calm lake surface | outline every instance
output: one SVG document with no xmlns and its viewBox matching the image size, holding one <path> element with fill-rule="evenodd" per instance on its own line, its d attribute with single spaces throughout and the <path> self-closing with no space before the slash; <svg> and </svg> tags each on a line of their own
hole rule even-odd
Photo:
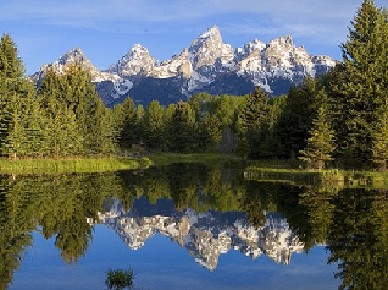
<svg viewBox="0 0 388 290">
<path fill-rule="evenodd" d="M 97 174 L 78 174 L 51 176 L 0 176 L 0 289 L 105 289 L 106 270 L 132 268 L 135 273 L 134 289 L 369 289 L 388 289 L 388 189 L 342 188 L 314 185 L 294 185 L 265 181 L 244 180 L 243 171 L 229 168 L 215 169 L 201 165 L 175 164 L 170 166 L 145 170 Z"/>
</svg>

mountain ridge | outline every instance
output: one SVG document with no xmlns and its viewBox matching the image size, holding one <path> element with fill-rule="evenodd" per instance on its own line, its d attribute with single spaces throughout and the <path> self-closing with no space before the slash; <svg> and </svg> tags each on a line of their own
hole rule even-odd
<svg viewBox="0 0 388 290">
<path fill-rule="evenodd" d="M 115 63 L 109 66 L 107 70 L 100 70 L 95 67 L 80 48 L 73 48 L 51 64 L 43 65 L 33 77 L 38 81 L 43 78 L 46 71 L 51 69 L 58 73 L 64 73 L 67 65 L 75 62 L 80 63 L 91 72 L 92 79 L 100 96 L 107 105 L 113 105 L 121 101 L 129 95 L 134 98 L 135 102 L 147 104 L 151 98 L 157 99 L 163 104 L 175 102 L 179 99 L 185 99 L 197 92 L 208 92 L 212 94 L 222 94 L 226 93 L 240 95 L 249 93 L 256 86 L 260 86 L 272 96 L 276 96 L 287 92 L 290 86 L 300 83 L 308 75 L 315 77 L 328 71 L 337 63 L 330 56 L 309 54 L 303 46 L 295 47 L 291 35 L 274 38 L 267 44 L 256 38 L 246 43 L 242 47 L 234 48 L 229 44 L 224 43 L 218 27 L 214 25 L 194 39 L 189 47 L 183 48 L 181 52 L 166 60 L 160 61 L 150 54 L 149 50 L 140 44 L 135 44 Z M 116 90 L 120 83 L 125 83 L 128 90 Z M 231 87 L 229 83 L 237 83 L 242 82 L 248 85 Z M 148 89 L 157 95 L 147 96 Z M 228 86 L 228 90 L 223 89 Z"/>
</svg>

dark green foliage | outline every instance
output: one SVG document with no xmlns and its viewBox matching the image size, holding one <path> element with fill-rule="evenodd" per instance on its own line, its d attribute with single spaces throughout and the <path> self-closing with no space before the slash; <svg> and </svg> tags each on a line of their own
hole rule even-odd
<svg viewBox="0 0 388 290">
<path fill-rule="evenodd" d="M 388 110 L 386 107 L 385 110 L 381 111 L 380 115 L 379 115 L 375 125 L 374 130 L 372 134 L 372 158 L 373 166 L 378 170 L 386 170 L 388 167 Z"/>
<path fill-rule="evenodd" d="M 168 133 L 167 137 L 168 139 L 168 143 L 167 147 L 169 151 L 178 152 L 189 152 L 194 151 L 197 145 L 196 143 L 197 137 L 197 125 L 195 117 L 195 112 L 191 107 L 189 103 L 183 102 L 181 101 L 176 104 L 176 107 L 171 117 L 171 119 L 168 125 Z"/>
<path fill-rule="evenodd" d="M 130 148 L 135 142 L 134 135 L 135 107 L 132 99 L 128 96 L 122 103 L 115 106 L 113 110 L 113 114 L 115 119 L 115 129 L 117 133 L 118 143 L 121 148 Z"/>
<path fill-rule="evenodd" d="M 285 107 L 283 113 L 280 117 L 278 123 L 275 125 L 278 136 L 278 142 L 281 143 L 282 149 L 280 153 L 282 158 L 289 158 L 292 156 L 298 157 L 299 151 L 305 148 L 310 133 L 310 129 L 317 110 L 320 106 L 316 97 L 316 85 L 315 81 L 308 77 L 304 83 L 297 87 L 292 87 L 289 92 L 286 101 Z"/>
<path fill-rule="evenodd" d="M 378 191 L 374 190 L 359 189 L 346 189 L 338 193 L 337 197 L 332 200 L 333 207 L 330 211 L 332 216 L 332 224 L 328 229 L 326 242 L 331 253 L 328 263 L 338 263 L 338 271 L 334 277 L 341 280 L 341 284 L 338 289 L 353 289 L 357 290 L 368 289 L 386 289 L 388 286 L 387 274 L 388 270 L 387 235 L 387 192 L 382 190 Z"/>
<path fill-rule="evenodd" d="M 33 141 L 36 136 L 36 131 L 41 131 L 33 122 L 33 116 L 36 116 L 34 101 L 34 90 L 31 82 L 24 77 L 24 70 L 23 65 L 17 54 L 17 49 L 9 35 L 6 34 L 1 37 L 0 44 L 0 143 L 0 156 L 16 158 L 22 155 L 31 155 L 34 151 L 34 146 Z"/>
<path fill-rule="evenodd" d="M 164 136 L 165 129 L 164 116 L 164 109 L 158 101 L 152 101 L 149 105 L 145 113 L 144 120 L 144 128 L 145 142 L 149 149 L 161 149 L 163 144 L 162 144 Z"/>
<path fill-rule="evenodd" d="M 226 213 L 225 218 L 212 220 L 212 227 L 225 221 L 230 225 L 233 217 L 241 217 L 258 230 L 264 227 L 273 213 L 277 212 L 276 216 L 286 219 L 293 236 L 292 245 L 302 242 L 307 252 L 317 242 L 325 244 L 330 252 L 330 262 L 339 267 L 336 277 L 341 279 L 342 289 L 385 289 L 387 285 L 386 272 L 388 267 L 386 245 L 388 241 L 388 202 L 386 190 L 347 189 L 335 190 L 332 186 L 322 187 L 314 183 L 310 186 L 291 186 L 278 183 L 247 180 L 229 168 L 217 167 L 211 168 L 201 164 L 174 164 L 170 166 L 155 167 L 142 171 L 124 171 L 94 174 L 88 173 L 32 176 L 0 176 L 0 224 L 2 225 L 0 237 L 0 264 L 0 287 L 6 288 L 12 281 L 12 276 L 19 266 L 26 248 L 32 244 L 31 233 L 38 229 L 47 240 L 53 238 L 63 260 L 69 263 L 76 263 L 86 252 L 93 236 L 93 226 L 103 212 L 109 211 L 112 200 L 120 199 L 126 212 L 140 196 L 143 202 L 147 199 L 150 204 L 156 205 L 160 200 L 164 204 L 162 214 L 180 217 L 183 210 L 189 208 L 197 213 L 210 211 L 217 216 L 222 217 L 222 213 Z M 112 281 L 123 281 L 126 275 L 112 275 Z M 264 240 L 246 244 L 250 247 L 258 247 Z M 273 241 L 272 233 L 269 238 Z"/>
<path fill-rule="evenodd" d="M 327 114 L 324 108 L 320 108 L 316 117 L 313 121 L 313 124 L 311 130 L 311 135 L 308 141 L 305 149 L 301 150 L 301 155 L 300 159 L 304 160 L 308 169 L 326 169 L 329 161 L 332 160 L 332 155 L 334 151 L 335 147 L 334 138 L 334 133 L 332 129 L 331 130 L 331 125 L 327 117 Z"/>
<path fill-rule="evenodd" d="M 204 112 L 209 111 L 212 105 L 213 101 L 213 97 L 208 93 L 196 93 L 190 98 L 189 98 L 188 102 L 193 110 L 195 111 L 196 115 L 196 120 L 200 119 Z"/>
<path fill-rule="evenodd" d="M 105 285 L 106 285 L 108 289 L 120 290 L 125 289 L 132 289 L 133 283 L 134 274 L 132 269 L 130 268 L 127 270 L 121 269 L 117 269 L 113 270 L 113 269 L 108 270 L 106 274 Z"/>
<path fill-rule="evenodd" d="M 89 73 L 79 63 L 69 66 L 59 75 L 47 69 L 36 96 L 32 83 L 25 78 L 21 61 L 17 57 L 16 47 L 8 35 L 2 37 L 0 47 L 0 156 L 16 158 L 41 157 L 66 157 L 90 155 L 120 155 L 130 153 L 145 153 L 149 151 L 196 152 L 210 151 L 235 152 L 250 159 L 304 159 L 308 168 L 322 169 L 330 165 L 357 169 L 362 168 L 387 169 L 388 153 L 387 135 L 388 85 L 388 37 L 388 12 L 376 7 L 373 1 L 364 0 L 350 28 L 348 40 L 342 45 L 343 61 L 325 76 L 315 80 L 309 77 L 298 86 L 291 88 L 287 96 L 269 99 L 267 93 L 258 88 L 250 95 L 240 97 L 225 95 L 215 96 L 205 93 L 198 93 L 186 102 L 180 101 L 165 108 L 157 101 L 151 102 L 147 108 L 136 105 L 129 96 L 112 110 L 106 108 L 97 95 Z"/>
<path fill-rule="evenodd" d="M 78 64 L 67 66 L 63 74 L 58 75 L 48 69 L 36 95 L 33 84 L 25 78 L 21 62 L 17 57 L 17 49 L 8 35 L 4 35 L 1 40 L 0 57 L 1 61 L 0 70 L 0 125 L 1 155 L 14 158 L 39 157 L 58 157 L 97 154 L 110 154 L 114 152 L 116 140 L 115 132 L 112 128 L 112 119 L 101 100 L 97 95 L 89 73 Z"/>
<path fill-rule="evenodd" d="M 217 116 L 207 113 L 206 114 L 200 121 L 199 128 L 198 139 L 199 147 L 204 150 L 207 148 L 212 148 L 221 142 L 222 134 L 222 130 L 221 123 Z"/>
<path fill-rule="evenodd" d="M 238 150 L 242 156 L 253 158 L 260 158 L 261 151 L 259 147 L 264 139 L 268 128 L 268 115 L 269 111 L 268 100 L 268 95 L 258 87 L 254 91 L 247 99 L 244 108 L 239 117 L 240 121 L 239 132 L 240 141 Z"/>
<path fill-rule="evenodd" d="M 337 106 L 333 108 L 333 115 L 339 119 L 335 127 L 338 134 L 339 144 L 337 155 L 342 161 L 345 167 L 370 168 L 373 164 L 372 160 L 373 136 L 377 123 L 382 121 L 379 117 L 382 107 L 387 103 L 388 93 L 387 57 L 388 51 L 388 40 L 387 36 L 388 26 L 386 13 L 378 9 L 372 1 L 365 0 L 359 9 L 350 29 L 347 41 L 342 45 L 343 61 L 340 67 L 335 73 L 337 77 L 332 79 L 331 86 L 333 102 Z"/>
<path fill-rule="evenodd" d="M 45 77 L 38 91 L 38 101 L 45 120 L 44 122 L 46 134 L 42 140 L 42 147 L 40 151 L 43 155 L 59 157 L 79 155 L 102 154 L 109 154 L 114 151 L 116 140 L 115 141 L 116 131 L 113 127 L 113 121 L 105 107 L 102 101 L 97 95 L 89 73 L 83 70 L 81 66 L 77 65 L 73 66 L 69 66 L 63 75 L 59 75 L 49 70 L 45 75 Z M 111 133 L 107 132 L 109 129 Z"/>
</svg>

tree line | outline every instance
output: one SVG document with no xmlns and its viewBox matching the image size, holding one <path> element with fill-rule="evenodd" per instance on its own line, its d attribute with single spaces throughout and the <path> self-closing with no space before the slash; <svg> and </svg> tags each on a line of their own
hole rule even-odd
<svg viewBox="0 0 388 290">
<path fill-rule="evenodd" d="M 359 9 L 349 31 L 348 39 L 342 46 L 343 60 L 327 74 L 317 79 L 308 78 L 301 84 L 291 88 L 287 95 L 270 99 L 267 93 L 258 88 L 249 95 L 239 97 L 226 95 L 212 96 L 206 93 L 197 94 L 185 101 L 163 107 L 156 99 L 146 107 L 136 103 L 129 97 L 112 109 L 106 108 L 97 94 L 89 73 L 82 68 L 82 64 L 69 65 L 63 75 L 48 71 L 37 88 L 25 77 L 22 63 L 17 56 L 17 49 L 9 35 L 3 35 L 0 42 L 0 156 L 13 158 L 38 157 L 59 157 L 93 155 L 117 155 L 132 149 L 152 151 L 187 152 L 219 151 L 224 152 L 235 152 L 244 157 L 253 159 L 298 158 L 304 161 L 307 168 L 316 169 L 335 167 L 386 170 L 388 165 L 388 50 L 388 10 L 378 9 L 373 1 L 365 0 Z"/>
</svg>

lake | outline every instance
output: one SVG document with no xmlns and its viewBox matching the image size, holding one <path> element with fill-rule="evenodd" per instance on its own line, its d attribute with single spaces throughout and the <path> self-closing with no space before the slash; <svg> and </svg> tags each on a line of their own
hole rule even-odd
<svg viewBox="0 0 388 290">
<path fill-rule="evenodd" d="M 290 184 L 266 180 L 246 180 L 242 170 L 228 167 L 212 168 L 197 164 L 174 164 L 168 166 L 132 171 L 33 176 L 0 175 L 0 289 L 105 289 L 106 272 L 110 269 L 134 269 L 134 289 L 335 289 L 388 289 L 388 190 L 379 188 L 332 187 L 315 184 Z"/>
</svg>

